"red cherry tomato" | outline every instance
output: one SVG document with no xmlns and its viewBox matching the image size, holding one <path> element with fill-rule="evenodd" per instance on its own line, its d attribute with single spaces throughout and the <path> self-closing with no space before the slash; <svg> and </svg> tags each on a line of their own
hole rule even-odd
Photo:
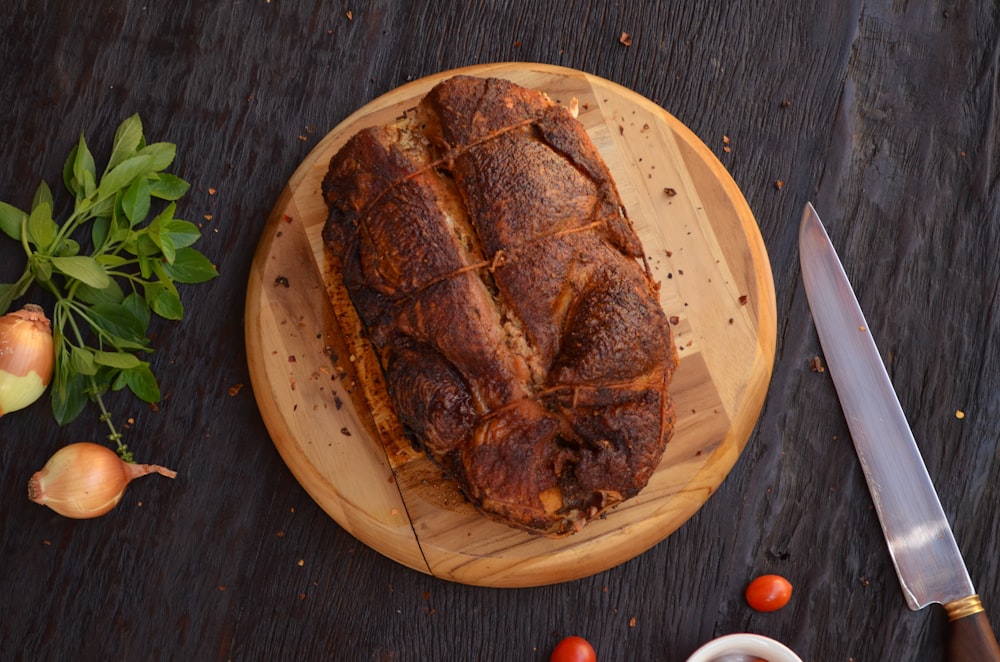
<svg viewBox="0 0 1000 662">
<path fill-rule="evenodd" d="M 550 662 L 596 662 L 597 658 L 596 653 L 590 643 L 584 638 L 577 636 L 568 636 L 559 642 L 553 650 L 550 657 Z"/>
<path fill-rule="evenodd" d="M 746 590 L 746 600 L 750 607 L 760 612 L 769 612 L 777 610 L 785 606 L 790 600 L 792 593 L 792 584 L 782 576 L 772 574 L 758 577 L 749 584 Z"/>
</svg>

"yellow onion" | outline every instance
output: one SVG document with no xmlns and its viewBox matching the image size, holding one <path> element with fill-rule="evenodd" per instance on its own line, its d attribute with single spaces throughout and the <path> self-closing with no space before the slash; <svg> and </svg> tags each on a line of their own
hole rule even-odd
<svg viewBox="0 0 1000 662">
<path fill-rule="evenodd" d="M 0 317 L 0 416 L 28 406 L 42 395 L 51 380 L 54 362 L 54 349 L 51 325 L 42 308 L 34 304 L 26 304 L 22 310 L 9 313 Z"/>
<path fill-rule="evenodd" d="M 32 475 L 28 485 L 28 496 L 31 501 L 47 506 L 56 512 L 67 517 L 78 519 L 94 518 L 105 514 L 119 503 L 129 482 L 136 478 L 155 472 L 173 479 L 177 473 L 157 465 L 139 464 L 125 462 L 110 448 L 90 442 L 80 442 L 66 446 L 55 453 L 41 470 Z"/>
</svg>

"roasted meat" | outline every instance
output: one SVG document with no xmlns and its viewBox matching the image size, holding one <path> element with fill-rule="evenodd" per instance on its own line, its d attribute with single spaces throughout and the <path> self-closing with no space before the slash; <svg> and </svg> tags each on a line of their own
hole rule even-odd
<svg viewBox="0 0 1000 662">
<path fill-rule="evenodd" d="M 677 362 L 671 332 L 638 239 L 623 208 L 610 173 L 583 128 L 570 111 L 538 93 L 504 80 L 459 76 L 440 83 L 407 115 L 392 125 L 364 130 L 354 135 L 332 159 L 321 189 L 330 212 L 322 235 L 383 370 L 388 392 L 404 428 L 482 513 L 507 524 L 550 536 L 566 535 L 643 488 L 659 463 L 675 421 L 668 387 Z"/>
</svg>

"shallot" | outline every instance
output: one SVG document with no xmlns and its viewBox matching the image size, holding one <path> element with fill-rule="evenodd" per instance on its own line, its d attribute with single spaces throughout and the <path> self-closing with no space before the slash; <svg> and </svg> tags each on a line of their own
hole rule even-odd
<svg viewBox="0 0 1000 662">
<path fill-rule="evenodd" d="M 119 503 L 127 486 L 133 479 L 152 473 L 158 473 L 169 478 L 175 478 L 176 472 L 157 465 L 139 464 L 124 461 L 112 450 L 104 446 L 89 442 L 79 442 L 63 447 L 52 456 L 42 469 L 32 476 L 28 485 L 28 496 L 31 501 L 47 506 L 59 514 L 76 519 L 87 519 L 104 515 Z"/>
<path fill-rule="evenodd" d="M 54 365 L 54 346 L 51 324 L 40 305 L 26 304 L 23 309 L 0 316 L 0 416 L 26 407 L 36 401 L 45 391 L 51 379 Z"/>
</svg>

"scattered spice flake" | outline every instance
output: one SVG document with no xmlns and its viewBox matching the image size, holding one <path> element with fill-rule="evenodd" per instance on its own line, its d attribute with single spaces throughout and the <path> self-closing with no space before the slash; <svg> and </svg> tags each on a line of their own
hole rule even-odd
<svg viewBox="0 0 1000 662">
<path fill-rule="evenodd" d="M 342 427 L 340 431 L 342 435 L 350 437 L 352 435 L 351 434 L 350 430 L 346 427 Z"/>
<path fill-rule="evenodd" d="M 294 355 L 289 355 L 288 358 L 288 362 L 291 363 L 295 363 L 296 361 L 296 359 Z"/>
<path fill-rule="evenodd" d="M 279 538 L 283 538 L 285 536 L 285 532 L 284 530 L 280 530 L 276 532 L 276 536 Z"/>
<path fill-rule="evenodd" d="M 293 219 L 289 214 L 283 214 L 282 218 L 286 223 L 290 223 L 294 220 Z"/>
<path fill-rule="evenodd" d="M 211 221 L 214 218 L 212 214 L 206 214 L 202 217 L 207 221 Z"/>
<path fill-rule="evenodd" d="M 957 409 L 955 413 L 955 417 L 960 420 L 965 418 L 965 413 L 962 409 Z"/>
<path fill-rule="evenodd" d="M 224 585 L 220 585 L 219 584 L 218 589 L 220 592 L 224 592 L 226 590 L 226 586 Z"/>
<path fill-rule="evenodd" d="M 523 43 L 519 40 L 517 40 L 513 42 L 513 47 L 516 48 L 520 48 L 522 44 Z"/>
<path fill-rule="evenodd" d="M 723 143 L 725 145 L 729 145 L 731 141 L 728 135 L 723 135 L 723 139 L 722 137 Z"/>
<path fill-rule="evenodd" d="M 241 391 L 244 386 L 244 383 L 238 383 L 228 388 L 228 394 L 232 397 L 237 395 Z"/>
<path fill-rule="evenodd" d="M 348 21 L 352 21 L 353 19 L 353 13 L 350 9 L 345 12 L 345 15 Z"/>
<path fill-rule="evenodd" d="M 665 187 L 663 190 L 665 194 L 669 197 L 673 197 L 677 195 L 677 191 L 673 188 L 669 187 Z"/>
<path fill-rule="evenodd" d="M 740 305 L 746 305 L 748 301 L 748 296 L 746 295 L 742 295 L 739 297 L 739 301 Z"/>
<path fill-rule="evenodd" d="M 784 99 L 780 102 L 780 106 L 782 109 L 786 109 L 790 107 L 792 103 L 788 98 Z"/>
<path fill-rule="evenodd" d="M 632 45 L 633 41 L 632 37 L 628 33 L 623 31 L 619 38 L 619 42 L 625 46 L 628 47 Z"/>
<path fill-rule="evenodd" d="M 825 367 L 820 357 L 815 355 L 810 362 L 810 367 L 811 371 L 819 373 L 825 372 Z"/>
<path fill-rule="evenodd" d="M 674 326 L 678 325 L 680 320 L 679 316 L 675 315 L 669 317 L 669 323 Z"/>
<path fill-rule="evenodd" d="M 209 195 L 212 196 L 216 195 L 217 191 L 215 188 L 211 187 L 207 189 Z"/>
<path fill-rule="evenodd" d="M 297 563 L 298 567 L 304 567 L 304 559 L 300 559 Z"/>
<path fill-rule="evenodd" d="M 290 288 L 290 283 L 288 278 L 284 276 L 280 275 L 275 278 L 274 282 L 274 286 L 282 286 L 286 288 Z"/>
<path fill-rule="evenodd" d="M 779 179 L 775 181 L 774 185 L 777 190 L 781 190 L 784 187 L 785 183 L 784 181 Z"/>
<path fill-rule="evenodd" d="M 299 601 L 304 601 L 306 598 L 306 594 L 307 593 L 303 592 L 299 594 L 298 597 L 301 600 Z"/>
<path fill-rule="evenodd" d="M 628 624 L 630 628 L 634 628 L 636 625 L 636 617 L 633 615 L 630 619 Z"/>
</svg>

